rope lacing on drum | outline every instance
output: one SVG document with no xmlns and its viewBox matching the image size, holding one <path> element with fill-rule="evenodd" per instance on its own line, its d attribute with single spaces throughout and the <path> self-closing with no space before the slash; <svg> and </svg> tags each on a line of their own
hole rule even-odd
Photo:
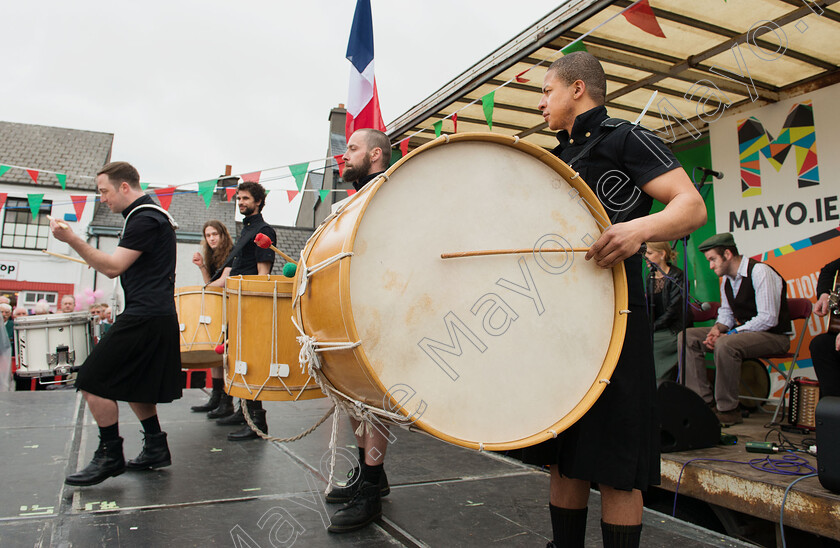
<svg viewBox="0 0 840 548">
<path fill-rule="evenodd" d="M 306 263 L 302 253 L 297 267 L 299 275 L 298 291 L 296 293 L 292 306 L 293 310 L 296 307 L 299 297 L 305 294 L 308 283 L 308 278 L 317 272 L 344 258 L 352 256 L 354 252 L 342 252 L 322 261 L 311 267 L 309 267 Z"/>
<path fill-rule="evenodd" d="M 600 383 L 609 385 L 610 384 L 610 380 L 608 379 L 600 379 L 599 381 Z"/>
<path fill-rule="evenodd" d="M 553 438 L 557 438 L 558 434 L 557 431 L 551 429 L 547 432 L 551 434 Z"/>
</svg>

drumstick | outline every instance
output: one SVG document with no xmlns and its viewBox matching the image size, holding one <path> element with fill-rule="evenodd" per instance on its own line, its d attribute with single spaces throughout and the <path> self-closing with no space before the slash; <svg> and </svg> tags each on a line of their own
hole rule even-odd
<svg viewBox="0 0 840 548">
<path fill-rule="evenodd" d="M 271 244 L 270 238 L 264 234 L 260 233 L 256 235 L 254 240 L 257 245 L 261 248 L 266 249 L 270 249 L 282 257 L 288 262 L 294 264 L 298 264 L 293 259 L 277 248 Z"/>
<path fill-rule="evenodd" d="M 539 249 L 541 250 L 532 249 L 514 249 L 492 250 L 470 251 L 447 253 L 441 253 L 441 259 L 458 258 L 480 256 L 500 255 L 509 254 L 525 254 L 535 252 L 539 253 L 550 252 L 565 252 L 584 253 L 588 252 L 590 248 L 565 248 Z"/>
<path fill-rule="evenodd" d="M 82 259 L 50 251 L 43 249 L 42 252 L 56 257 L 80 263 L 88 266 L 86 262 Z"/>
<path fill-rule="evenodd" d="M 55 221 L 59 226 L 59 227 L 67 229 L 69 226 L 67 223 L 61 220 L 51 217 L 53 216 L 47 215 L 47 219 L 51 221 Z"/>
</svg>

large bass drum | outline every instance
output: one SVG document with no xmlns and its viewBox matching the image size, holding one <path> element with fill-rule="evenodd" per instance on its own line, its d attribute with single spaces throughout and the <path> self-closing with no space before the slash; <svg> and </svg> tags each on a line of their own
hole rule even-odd
<svg viewBox="0 0 840 548">
<path fill-rule="evenodd" d="M 442 137 L 412 152 L 366 186 L 321 225 L 304 248 L 295 281 L 295 317 L 316 352 L 324 376 L 342 395 L 381 410 L 397 407 L 421 429 L 445 441 L 471 448 L 506 451 L 544 441 L 573 424 L 590 408 L 602 392 L 618 360 L 626 326 L 627 288 L 623 264 L 606 271 L 573 250 L 590 246 L 608 225 L 606 214 L 593 193 L 574 171 L 543 149 L 511 137 L 492 134 L 465 134 Z M 522 250 L 517 253 L 442 259 L 441 253 L 486 250 Z"/>
</svg>

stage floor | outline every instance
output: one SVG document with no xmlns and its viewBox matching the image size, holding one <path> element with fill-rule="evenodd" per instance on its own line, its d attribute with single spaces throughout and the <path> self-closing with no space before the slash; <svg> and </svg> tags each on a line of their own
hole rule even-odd
<svg viewBox="0 0 840 548">
<path fill-rule="evenodd" d="M 204 390 L 191 389 L 179 401 L 159 407 L 162 426 L 168 432 L 174 465 L 158 471 L 128 472 L 92 487 L 76 488 L 63 485 L 64 476 L 86 466 L 98 444 L 96 424 L 74 390 L 0 393 L 0 461 L 3 467 L 3 495 L 0 499 L 0 547 L 27 546 L 85 547 L 100 546 L 234 546 L 238 547 L 301 546 L 544 546 L 552 534 L 547 505 L 548 473 L 504 457 L 457 448 L 421 434 L 396 430 L 397 440 L 389 447 L 386 467 L 392 490 L 383 501 L 383 519 L 361 531 L 337 536 L 326 532 L 329 517 L 340 506 L 324 504 L 322 495 L 326 482 L 320 468 L 326 472 L 331 419 L 304 440 L 286 444 L 261 441 L 228 442 L 225 436 L 232 427 L 221 427 L 188 409 L 207 400 Z M 745 546 L 749 545 L 645 509 L 642 545 L 649 547 Z M 327 399 L 295 403 L 266 403 L 270 434 L 290 437 L 312 426 L 329 407 Z M 142 437 L 139 424 L 126 404 L 121 404 L 121 434 L 125 439 L 126 459 L 139 453 Z M 599 498 L 593 491 L 588 520 L 587 546 L 601 546 Z M 339 432 L 340 443 L 355 453 L 354 438 L 343 416 Z"/>
</svg>

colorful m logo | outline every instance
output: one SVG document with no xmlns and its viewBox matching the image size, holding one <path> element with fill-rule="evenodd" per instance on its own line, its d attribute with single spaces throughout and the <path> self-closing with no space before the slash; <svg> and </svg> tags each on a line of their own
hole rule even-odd
<svg viewBox="0 0 840 548">
<path fill-rule="evenodd" d="M 798 186 L 802 188 L 819 184 L 818 162 L 815 135 L 813 108 L 811 101 L 805 101 L 793 106 L 783 125 L 781 134 L 775 139 L 764 128 L 761 122 L 755 116 L 738 122 L 739 153 L 742 195 L 744 197 L 761 195 L 760 152 L 779 172 L 791 148 L 795 148 L 798 178 Z"/>
</svg>

